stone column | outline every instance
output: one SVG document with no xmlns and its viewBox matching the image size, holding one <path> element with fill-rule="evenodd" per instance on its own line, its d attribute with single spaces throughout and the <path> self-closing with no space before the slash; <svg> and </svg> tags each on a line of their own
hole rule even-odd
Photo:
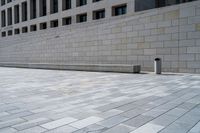
<svg viewBox="0 0 200 133">
<path fill-rule="evenodd" d="M 62 10 L 62 0 L 58 0 L 58 11 L 59 15 L 60 15 L 58 19 L 59 25 L 60 26 L 62 26 L 62 20 L 61 16 Z"/>
<path fill-rule="evenodd" d="M 5 26 L 6 28 L 8 26 L 7 21 L 8 23 L 7 18 L 8 20 L 7 13 L 7 9 L 5 9 Z"/>
<path fill-rule="evenodd" d="M 48 3 L 46 3 L 47 13 L 48 18 L 50 15 L 50 0 L 45 1 Z M 51 27 L 50 26 L 50 21 L 47 21 L 47 28 Z"/>
<path fill-rule="evenodd" d="M 15 22 L 15 18 L 14 15 L 15 15 L 14 12 L 14 6 L 10 7 L 12 8 L 12 24 L 13 26 Z"/>
<path fill-rule="evenodd" d="M 36 0 L 36 18 L 40 17 L 40 0 Z"/>
<path fill-rule="evenodd" d="M 30 19 L 30 0 L 27 0 L 27 21 L 31 20 Z"/>
<path fill-rule="evenodd" d="M 22 22 L 22 4 L 19 4 L 19 23 Z"/>
<path fill-rule="evenodd" d="M 71 6 L 72 10 L 74 8 L 76 8 L 76 0 L 72 0 L 71 3 L 72 1 Z M 72 16 L 72 24 L 76 23 L 76 16 Z"/>
</svg>

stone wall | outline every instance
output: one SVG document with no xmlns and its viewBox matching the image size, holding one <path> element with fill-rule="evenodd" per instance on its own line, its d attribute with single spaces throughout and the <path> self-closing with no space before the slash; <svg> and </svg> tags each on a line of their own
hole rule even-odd
<svg viewBox="0 0 200 133">
<path fill-rule="evenodd" d="M 40 64 L 139 64 L 142 66 L 142 70 L 149 71 L 153 71 L 153 62 L 154 58 L 159 57 L 163 59 L 163 70 L 169 72 L 177 72 L 200 73 L 200 1 L 197 1 L 188 3 L 144 11 L 106 19 L 68 26 L 64 26 L 56 28 L 47 29 L 47 30 L 28 33 L 4 38 L 0 38 L 0 63 L 3 64 L 9 63 L 18 64 L 27 64 L 31 63 Z"/>
</svg>

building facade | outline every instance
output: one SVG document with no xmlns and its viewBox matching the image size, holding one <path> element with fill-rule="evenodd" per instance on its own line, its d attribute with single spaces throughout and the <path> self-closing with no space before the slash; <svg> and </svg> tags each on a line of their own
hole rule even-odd
<svg viewBox="0 0 200 133">
<path fill-rule="evenodd" d="M 200 73 L 200 1 L 192 0 L 1 0 L 0 15 L 1 34 L 0 41 L 0 66 L 13 66 L 43 68 L 56 68 L 60 69 L 64 65 L 78 64 L 83 67 L 87 64 L 138 64 L 142 66 L 142 70 L 149 71 L 153 71 L 153 60 L 158 57 L 162 58 L 164 71 L 173 72 L 183 72 Z"/>
</svg>

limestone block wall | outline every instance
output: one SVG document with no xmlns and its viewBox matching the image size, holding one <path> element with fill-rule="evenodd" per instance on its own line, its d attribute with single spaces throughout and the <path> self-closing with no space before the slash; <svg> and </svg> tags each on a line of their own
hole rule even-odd
<svg viewBox="0 0 200 133">
<path fill-rule="evenodd" d="M 154 58 L 159 57 L 163 59 L 163 70 L 169 72 L 177 72 L 200 73 L 200 1 L 193 2 L 139 12 L 134 12 L 123 16 L 113 17 L 96 21 L 94 21 L 55 28 L 51 28 L 46 30 L 28 33 L 4 38 L 0 38 L 0 63 L 22 63 L 29 64 L 27 63 L 46 64 L 139 64 L 142 66 L 142 70 L 149 71 L 153 71 L 153 62 Z"/>
</svg>

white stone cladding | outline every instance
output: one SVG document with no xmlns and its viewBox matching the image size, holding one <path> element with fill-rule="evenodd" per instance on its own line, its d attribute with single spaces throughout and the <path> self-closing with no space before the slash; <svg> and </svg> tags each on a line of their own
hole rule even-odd
<svg viewBox="0 0 200 133">
<path fill-rule="evenodd" d="M 15 64 L 27 64 L 31 63 L 40 64 L 140 64 L 145 71 L 153 71 L 154 58 L 158 57 L 162 58 L 163 64 L 163 70 L 169 72 L 177 72 L 200 73 L 200 1 L 196 1 L 172 6 L 138 12 L 134 12 L 134 0 L 111 0 L 92 3 L 92 0 L 89 0 L 89 4 L 85 6 L 77 8 L 74 7 L 70 10 L 39 18 L 1 29 L 1 31 L 27 26 L 34 24 L 38 25 L 42 22 L 49 22 L 50 20 L 59 19 L 60 22 L 64 16 L 72 16 L 73 22 L 76 14 L 87 12 L 89 16 L 87 22 L 78 24 L 74 22 L 73 25 L 61 26 L 54 28 L 49 28 L 45 30 L 39 30 L 35 32 L 30 32 L 18 35 L 9 36 L 4 38 L 0 37 L 0 64 L 12 63 Z M 127 3 L 128 9 L 127 14 L 122 16 L 111 17 L 111 7 L 114 5 L 122 4 Z M 92 10 L 104 8 L 106 9 L 106 18 L 99 20 L 92 20 Z M 12 4 L 13 2 L 3 7 L 4 8 Z"/>
</svg>

